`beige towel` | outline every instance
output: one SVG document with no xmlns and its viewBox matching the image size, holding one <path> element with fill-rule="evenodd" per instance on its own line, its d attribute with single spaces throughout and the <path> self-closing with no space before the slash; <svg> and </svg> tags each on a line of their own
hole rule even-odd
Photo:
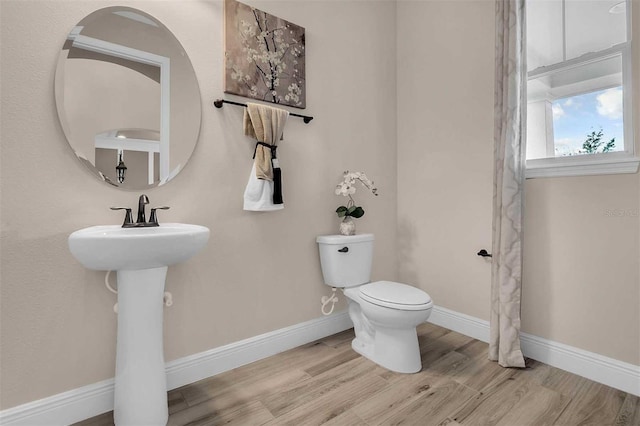
<svg viewBox="0 0 640 426">
<path fill-rule="evenodd" d="M 277 142 L 283 138 L 283 132 L 289 113 L 285 110 L 264 105 L 251 103 L 247 103 L 247 107 L 245 110 L 243 124 L 245 135 L 253 137 L 258 141 L 271 145 L 277 145 Z M 264 146 L 258 145 L 256 151 L 255 163 L 256 175 L 258 179 L 273 181 L 273 176 L 271 150 Z"/>
</svg>

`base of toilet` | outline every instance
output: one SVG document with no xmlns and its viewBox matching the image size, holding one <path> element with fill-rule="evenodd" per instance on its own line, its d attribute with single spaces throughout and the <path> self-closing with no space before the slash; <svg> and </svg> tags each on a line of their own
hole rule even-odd
<svg viewBox="0 0 640 426">
<path fill-rule="evenodd" d="M 410 374 L 420 372 L 422 368 L 421 359 L 416 329 L 387 329 L 377 326 L 373 344 L 365 344 L 356 337 L 352 342 L 352 347 L 354 351 L 375 363 L 391 371 L 399 373 Z"/>
</svg>

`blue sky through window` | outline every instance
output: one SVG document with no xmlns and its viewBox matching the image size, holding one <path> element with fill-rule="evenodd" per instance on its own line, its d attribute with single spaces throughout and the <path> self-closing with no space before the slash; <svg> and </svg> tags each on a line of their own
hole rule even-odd
<svg viewBox="0 0 640 426">
<path fill-rule="evenodd" d="M 624 136 L 622 96 L 622 87 L 616 87 L 610 89 L 559 99 L 552 103 L 554 140 L 556 156 L 560 156 L 581 154 L 582 145 L 588 135 L 593 131 L 597 132 L 602 128 L 605 143 L 615 137 L 615 147 L 613 151 L 622 151 L 624 146 L 623 140 Z"/>
</svg>

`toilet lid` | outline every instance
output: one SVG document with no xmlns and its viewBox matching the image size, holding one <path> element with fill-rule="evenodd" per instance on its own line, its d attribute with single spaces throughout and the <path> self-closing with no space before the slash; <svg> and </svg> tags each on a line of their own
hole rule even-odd
<svg viewBox="0 0 640 426">
<path fill-rule="evenodd" d="M 420 289 L 407 285 L 399 283 L 387 281 L 379 281 L 360 286 L 360 295 L 362 299 L 377 305 L 398 309 L 409 310 L 418 310 L 427 309 L 433 305 L 430 296 L 425 292 Z"/>
</svg>

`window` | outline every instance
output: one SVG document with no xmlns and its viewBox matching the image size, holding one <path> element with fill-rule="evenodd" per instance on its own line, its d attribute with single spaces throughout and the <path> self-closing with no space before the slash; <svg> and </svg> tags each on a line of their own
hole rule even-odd
<svg viewBox="0 0 640 426">
<path fill-rule="evenodd" d="M 631 91 L 630 0 L 527 0 L 527 52 L 528 74 L 527 94 L 528 98 L 527 125 L 527 177 L 558 176 L 617 173 L 636 173 L 640 160 L 634 156 Z"/>
</svg>

